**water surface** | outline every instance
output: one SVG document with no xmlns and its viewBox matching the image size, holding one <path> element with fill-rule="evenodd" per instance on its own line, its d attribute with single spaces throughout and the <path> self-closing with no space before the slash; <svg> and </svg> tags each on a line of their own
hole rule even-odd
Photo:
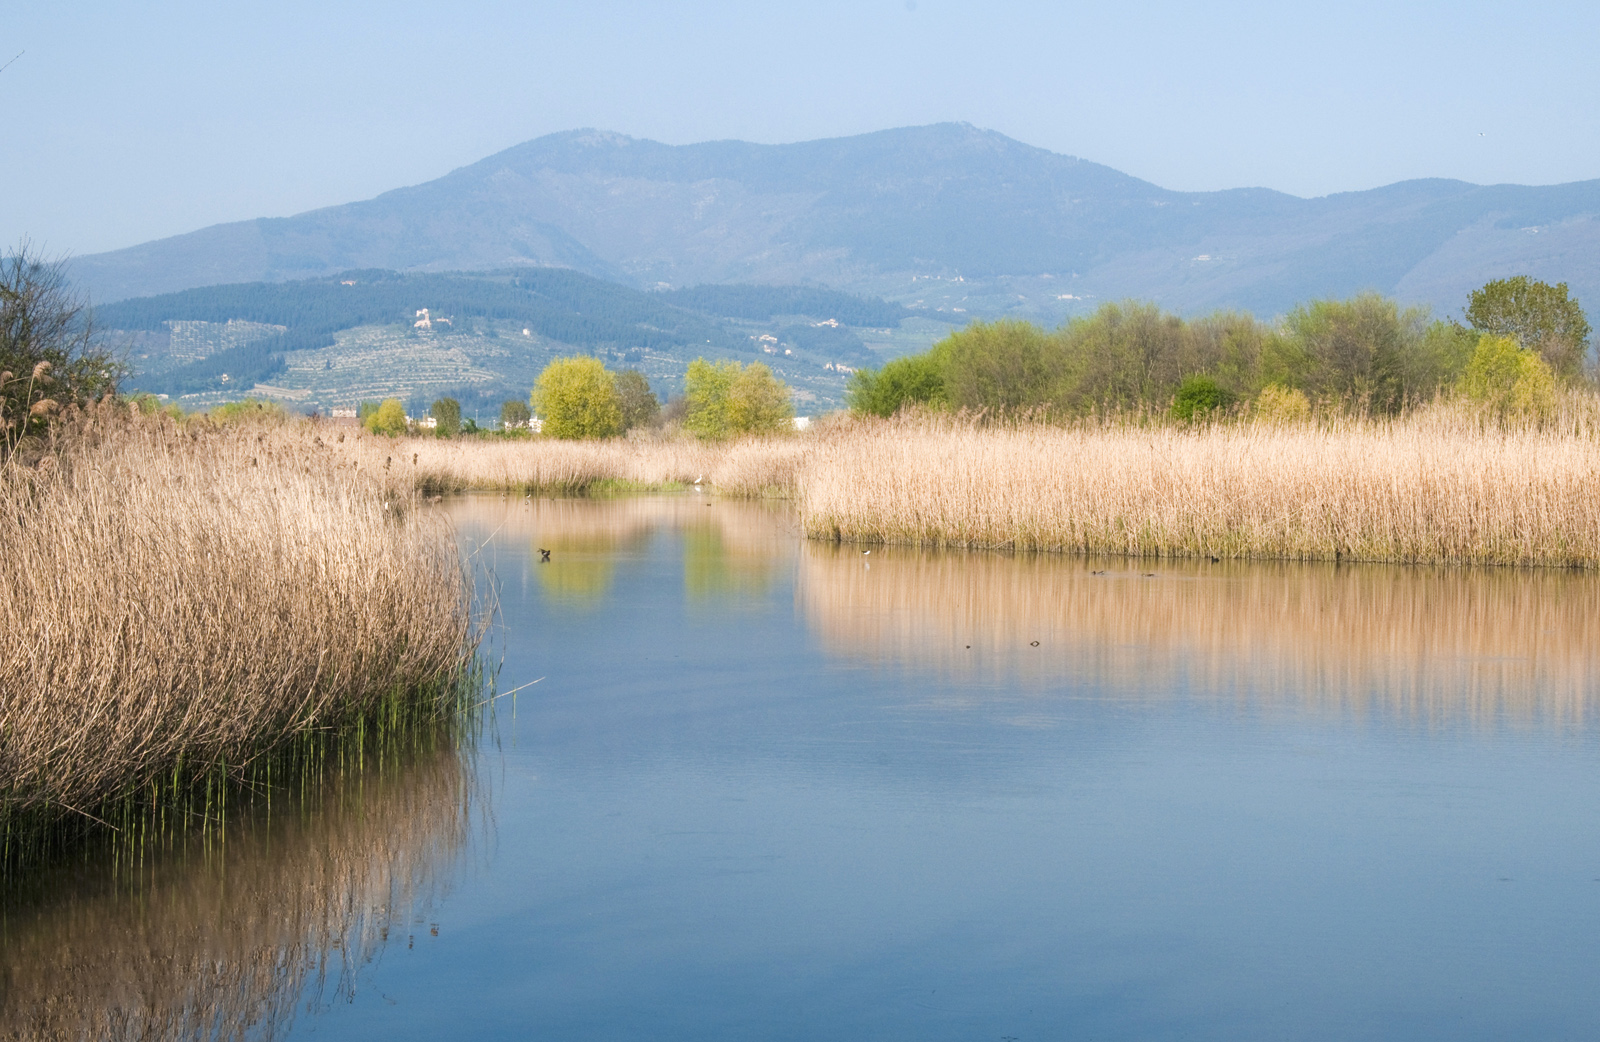
<svg viewBox="0 0 1600 1042">
<path fill-rule="evenodd" d="M 344 1039 L 1139 1039 L 1588 1038 L 1600 1031 L 1596 970 L 1600 931 L 1600 662 L 1594 646 L 1600 582 L 1575 573 L 1111 561 L 840 547 L 801 541 L 785 508 L 685 496 L 605 501 L 464 500 L 447 506 L 498 594 L 499 690 L 545 678 L 497 704 L 468 786 L 436 766 L 375 811 L 367 832 L 336 815 L 341 866 L 383 835 L 375 865 L 426 866 L 428 900 L 415 898 L 420 869 L 324 875 L 303 855 L 277 861 L 274 897 L 189 900 L 192 927 L 174 928 L 175 901 L 152 909 L 158 944 L 245 961 L 285 913 L 310 944 L 278 960 L 339 967 L 338 988 L 279 971 L 277 1034 Z M 25 939 L 45 954 L 65 936 L 92 937 L 81 902 L 62 898 Z M 459 808 L 472 792 L 476 826 L 413 795 L 428 781 Z M 383 930 L 326 927 L 330 894 Z M 231 873 L 268 863 L 266 852 L 247 850 Z"/>
</svg>

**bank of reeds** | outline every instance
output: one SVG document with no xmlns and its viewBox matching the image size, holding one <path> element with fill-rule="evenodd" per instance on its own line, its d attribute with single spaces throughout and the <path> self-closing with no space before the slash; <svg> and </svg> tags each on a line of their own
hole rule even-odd
<svg viewBox="0 0 1600 1042">
<path fill-rule="evenodd" d="M 153 812 L 204 818 L 223 813 L 231 785 L 342 732 L 394 726 L 447 713 L 472 650 L 472 593 L 447 522 L 423 508 L 395 469 L 342 455 L 311 428 L 217 428 L 135 415 L 109 402 L 66 424 L 49 450 L 0 468 L 0 828 L 8 864 L 73 824 L 145 829 Z"/>
<path fill-rule="evenodd" d="M 587 442 L 353 438 L 346 451 L 369 467 L 390 463 L 426 493 L 477 490 L 563 495 L 689 486 L 697 479 L 720 495 L 796 497 L 807 535 L 849 542 L 1153 557 L 1238 558 L 1600 567 L 1600 419 L 1591 396 L 1574 396 L 1557 414 L 1521 424 L 1457 404 L 1440 403 L 1393 418 L 1329 415 L 1290 423 L 1234 417 L 1212 424 L 1182 425 L 1151 414 L 1089 419 L 1063 425 L 932 414 L 841 420 L 799 435 L 708 444 L 686 439 Z"/>
<path fill-rule="evenodd" d="M 1392 420 L 1337 418 L 1301 424 L 1229 423 L 1196 427 L 1133 422 L 1085 422 L 1063 427 L 1028 423 L 983 425 L 949 418 L 917 417 L 855 426 L 851 433 L 819 441 L 801 473 L 799 494 L 804 530 L 812 537 L 859 543 L 1128 555 L 1136 557 L 1250 558 L 1600 567 L 1600 440 L 1586 424 L 1500 424 L 1469 412 L 1440 407 Z"/>
<path fill-rule="evenodd" d="M 439 439 L 426 437 L 391 439 L 381 436 L 352 434 L 340 448 L 371 466 L 391 458 L 425 495 L 473 491 L 499 491 L 548 496 L 562 496 L 684 488 L 699 482 L 721 495 L 748 498 L 789 495 L 796 486 L 796 474 L 816 439 L 793 436 L 757 437 L 721 442 L 703 442 L 689 437 L 564 441 L 547 438 L 516 440 Z"/>
</svg>

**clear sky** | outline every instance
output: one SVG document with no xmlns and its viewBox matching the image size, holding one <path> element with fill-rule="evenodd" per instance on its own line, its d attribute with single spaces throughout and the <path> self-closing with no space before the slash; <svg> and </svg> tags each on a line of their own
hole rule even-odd
<svg viewBox="0 0 1600 1042">
<path fill-rule="evenodd" d="M 1311 196 L 1428 176 L 1543 184 L 1600 177 L 1600 4 L 1571 2 L 1121 3 L 963 2 L 956 0 L 811 0 L 805 3 L 478 3 L 298 3 L 47 3 L 0 0 L 0 64 L 25 51 L 0 77 L 0 244 L 27 237 L 51 254 L 97 252 L 229 220 L 296 213 L 423 181 L 543 133 L 592 126 L 677 144 L 721 138 L 785 142 L 960 119 L 1039 146 L 1101 162 L 1171 189 L 1264 186 Z"/>
</svg>

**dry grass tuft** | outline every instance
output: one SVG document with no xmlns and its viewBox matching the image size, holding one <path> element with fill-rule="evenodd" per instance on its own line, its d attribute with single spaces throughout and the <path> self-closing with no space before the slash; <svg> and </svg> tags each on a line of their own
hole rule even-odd
<svg viewBox="0 0 1600 1042">
<path fill-rule="evenodd" d="M 413 506 L 411 492 L 389 472 L 335 455 L 306 428 L 180 427 L 160 416 L 141 419 L 107 403 L 68 425 L 69 434 L 33 468 L 12 461 L 0 473 L 0 733 L 0 821 L 75 812 L 101 818 L 111 802 L 150 801 L 220 770 L 241 771 L 296 737 L 399 714 L 432 712 L 471 651 L 471 591 L 446 520 Z"/>
</svg>

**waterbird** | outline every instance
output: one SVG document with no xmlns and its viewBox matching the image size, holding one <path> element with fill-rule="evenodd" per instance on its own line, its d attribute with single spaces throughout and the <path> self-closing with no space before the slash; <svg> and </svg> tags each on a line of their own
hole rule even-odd
<svg viewBox="0 0 1600 1042">
<path fill-rule="evenodd" d="M 541 562 L 549 562 L 551 558 L 551 550 L 547 549 L 539 548 L 539 552 L 541 556 Z"/>
<path fill-rule="evenodd" d="M 869 555 L 873 551 L 869 550 L 862 551 L 863 556 Z"/>
</svg>

